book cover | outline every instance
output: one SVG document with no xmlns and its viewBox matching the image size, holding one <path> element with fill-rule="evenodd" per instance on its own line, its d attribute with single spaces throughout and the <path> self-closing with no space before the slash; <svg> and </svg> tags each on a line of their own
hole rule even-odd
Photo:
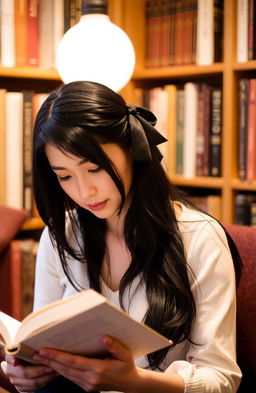
<svg viewBox="0 0 256 393">
<path fill-rule="evenodd" d="M 197 32 L 197 39 L 196 62 L 197 65 L 211 65 L 214 61 L 214 0 L 198 0 L 198 9 Z"/>
<path fill-rule="evenodd" d="M 206 156 L 209 151 L 209 145 L 206 140 L 206 134 L 205 125 L 207 124 L 204 117 L 208 114 L 209 117 L 209 108 L 207 114 L 207 110 L 206 106 L 209 102 L 206 95 L 208 85 L 204 84 L 198 84 L 198 102 L 197 121 L 196 144 L 196 176 L 205 176 L 205 166 Z M 209 136 L 208 139 L 209 142 Z"/>
<path fill-rule="evenodd" d="M 223 29 L 224 9 L 224 4 L 223 0 L 214 0 L 214 62 L 219 62 L 223 61 Z"/>
<path fill-rule="evenodd" d="M 175 153 L 176 161 L 176 174 L 178 175 L 182 175 L 183 173 L 183 153 L 184 131 L 184 89 L 178 89 L 177 92 L 177 98 L 176 119 L 177 123 L 176 128 L 176 155 Z"/>
<path fill-rule="evenodd" d="M 4 89 L 0 89 L 0 204 L 5 205 L 6 203 L 6 117 L 5 100 L 6 90 Z"/>
<path fill-rule="evenodd" d="M 39 65 L 44 68 L 53 68 L 54 64 L 54 53 L 53 30 L 53 4 L 52 0 L 44 0 L 40 1 L 39 14 L 39 38 L 40 36 L 39 43 Z"/>
<path fill-rule="evenodd" d="M 0 298 L 0 310 L 11 315 L 14 319 L 20 320 L 22 316 L 21 289 L 21 261 L 20 244 L 20 240 L 12 240 L 6 248 L 1 255 L 0 272 L 0 285 L 1 289 Z"/>
<path fill-rule="evenodd" d="M 187 82 L 184 86 L 184 129 L 183 152 L 183 177 L 193 178 L 196 173 L 196 144 L 197 122 L 198 98 L 198 85 L 195 83 Z"/>
<path fill-rule="evenodd" d="M 64 4 L 63 0 L 53 0 L 53 38 L 54 58 L 54 66 L 56 63 L 56 53 L 58 46 L 59 43 L 64 34 Z"/>
<path fill-rule="evenodd" d="M 28 47 L 27 49 L 28 43 L 28 4 L 27 0 L 15 0 L 15 19 L 14 17 L 15 25 L 15 64 L 18 66 L 24 66 L 28 64 Z"/>
<path fill-rule="evenodd" d="M 247 143 L 247 175 L 246 177 L 248 181 L 252 181 L 256 179 L 256 79 L 249 79 L 249 89 L 248 112 L 248 120 Z"/>
<path fill-rule="evenodd" d="M 14 0 L 1 0 L 0 15 L 1 22 L 0 26 L 1 48 L 1 66 L 6 67 L 15 67 L 15 35 L 14 12 Z"/>
<path fill-rule="evenodd" d="M 38 66 L 39 64 L 39 0 L 28 0 L 28 38 L 29 36 L 28 43 L 28 65 L 31 66 Z"/>
<path fill-rule="evenodd" d="M 6 353 L 11 353 L 26 360 L 32 361 L 32 355 L 42 347 L 50 347 L 57 348 L 64 351 L 94 357 L 100 357 L 109 355 L 103 345 L 101 339 L 103 335 L 109 335 L 117 339 L 131 350 L 135 358 L 171 345 L 172 342 L 145 325 L 135 320 L 124 311 L 114 306 L 104 296 L 91 289 L 87 289 L 70 297 L 50 304 L 33 313 L 28 315 L 21 323 L 4 313 L 0 312 L 0 331 L 2 339 L 0 345 L 5 349 Z"/>
<path fill-rule="evenodd" d="M 239 179 L 244 180 L 246 179 L 247 171 L 247 142 L 248 120 L 248 105 L 249 83 L 249 79 L 244 78 L 239 81 L 238 104 L 238 175 Z"/>
<path fill-rule="evenodd" d="M 163 87 L 167 94 L 167 109 L 166 136 L 168 140 L 167 147 L 168 151 L 167 152 L 167 161 L 168 173 L 171 177 L 175 174 L 176 152 L 176 131 L 177 117 L 176 119 L 177 113 L 177 86 L 172 84 L 166 85 Z"/>
<path fill-rule="evenodd" d="M 22 209 L 23 207 L 23 94 L 20 92 L 7 92 L 6 95 L 6 204 L 11 207 Z"/>
<path fill-rule="evenodd" d="M 249 17 L 248 0 L 237 0 L 237 41 L 236 39 L 237 45 L 237 62 L 247 62 L 248 60 L 248 33 Z"/>
<path fill-rule="evenodd" d="M 32 202 L 33 198 L 32 181 L 32 151 L 33 133 L 32 126 L 33 128 L 32 122 L 33 118 L 32 117 L 32 105 L 33 91 L 23 91 L 23 206 L 31 215 L 32 211 Z"/>
<path fill-rule="evenodd" d="M 252 60 L 254 55 L 254 0 L 248 0 L 248 60 Z"/>
<path fill-rule="evenodd" d="M 222 91 L 220 87 L 212 88 L 211 93 L 211 113 L 210 136 L 210 173 L 209 171 L 210 176 L 217 177 L 221 176 L 221 154 L 222 132 Z"/>
</svg>

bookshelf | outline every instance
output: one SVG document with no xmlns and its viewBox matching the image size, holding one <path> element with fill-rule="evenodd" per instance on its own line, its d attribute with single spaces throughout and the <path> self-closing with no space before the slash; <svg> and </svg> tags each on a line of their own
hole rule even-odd
<svg viewBox="0 0 256 393">
<path fill-rule="evenodd" d="M 238 121 L 238 109 L 237 96 L 239 79 L 243 77 L 256 77 L 256 60 L 251 60 L 245 63 L 238 63 L 236 59 L 236 21 L 237 15 L 236 0 L 224 0 L 224 28 L 223 51 L 223 61 L 206 66 L 189 65 L 146 68 L 145 63 L 146 48 L 145 43 L 145 6 L 146 0 L 109 0 L 109 15 L 112 21 L 120 26 L 127 32 L 135 46 L 136 54 L 136 68 L 131 81 L 121 92 L 128 103 L 133 103 L 133 92 L 136 87 L 150 88 L 170 83 L 176 83 L 192 81 L 217 81 L 221 84 L 223 93 L 222 120 L 223 129 L 222 144 L 222 176 L 217 178 L 211 177 L 195 177 L 191 179 L 169 173 L 171 179 L 174 184 L 189 189 L 193 188 L 202 191 L 206 191 L 221 194 L 222 202 L 222 223 L 226 224 L 234 222 L 234 203 L 236 192 L 256 192 L 256 181 L 251 182 L 239 180 L 237 173 L 238 141 L 237 125 Z M 0 80 L 1 86 L 10 89 L 31 89 L 46 92 L 55 88 L 61 83 L 57 71 L 53 69 L 43 69 L 39 67 L 20 67 L 6 68 L 0 67 Z M 25 223 L 23 230 L 37 229 L 42 227 L 40 220 L 34 218 Z"/>
<path fill-rule="evenodd" d="M 223 61 L 208 66 L 188 65 L 151 68 L 146 68 L 145 63 L 146 46 L 145 41 L 145 0 L 124 0 L 123 4 L 124 10 L 124 22 L 123 27 L 129 35 L 135 47 L 137 59 L 135 72 L 131 81 L 124 91 L 124 96 L 130 104 L 133 98 L 133 90 L 137 87 L 150 88 L 170 83 L 193 81 L 218 80 L 222 87 L 223 96 L 222 107 L 222 176 L 218 178 L 210 177 L 196 177 L 188 179 L 169 172 L 170 178 L 174 184 L 186 188 L 194 188 L 220 194 L 222 198 L 222 224 L 234 223 L 234 208 L 235 194 L 241 191 L 250 192 L 256 191 L 256 182 L 240 181 L 237 174 L 238 142 L 238 134 L 237 129 L 238 117 L 237 88 L 239 79 L 243 77 L 256 77 L 256 60 L 252 60 L 245 63 L 237 63 L 236 58 L 236 23 L 237 17 L 236 0 L 224 0 Z"/>
<path fill-rule="evenodd" d="M 26 66 L 4 67 L 0 66 L 0 87 L 12 91 L 31 90 L 40 93 L 47 93 L 58 87 L 62 82 L 56 69 L 50 68 L 52 69 L 30 66 Z M 123 11 L 123 1 L 117 0 L 109 0 L 108 2 L 110 19 L 118 25 L 122 25 Z M 37 217 L 31 217 L 22 225 L 21 231 L 25 234 L 30 232 L 40 230 L 44 227 L 44 225 L 41 219 Z"/>
</svg>

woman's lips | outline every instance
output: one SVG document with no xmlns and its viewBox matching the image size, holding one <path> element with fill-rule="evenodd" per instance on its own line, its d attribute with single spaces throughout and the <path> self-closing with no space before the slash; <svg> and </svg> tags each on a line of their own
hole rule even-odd
<svg viewBox="0 0 256 393">
<path fill-rule="evenodd" d="M 100 210 L 104 208 L 107 202 L 107 200 L 105 200 L 105 201 L 93 204 L 89 204 L 87 205 L 90 210 L 96 211 Z"/>
</svg>

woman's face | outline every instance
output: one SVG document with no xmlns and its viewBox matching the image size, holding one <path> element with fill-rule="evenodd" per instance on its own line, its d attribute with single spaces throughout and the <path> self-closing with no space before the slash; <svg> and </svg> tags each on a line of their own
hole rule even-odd
<svg viewBox="0 0 256 393">
<path fill-rule="evenodd" d="M 118 213 L 122 200 L 120 193 L 109 174 L 105 170 L 93 163 L 67 153 L 62 151 L 53 144 L 46 144 L 46 155 L 52 169 L 55 173 L 62 188 L 69 197 L 79 205 L 92 213 L 99 218 L 106 219 L 113 217 Z M 101 145 L 102 149 L 116 168 L 124 186 L 126 197 L 130 191 L 132 180 L 132 158 L 127 154 L 115 143 Z"/>
</svg>

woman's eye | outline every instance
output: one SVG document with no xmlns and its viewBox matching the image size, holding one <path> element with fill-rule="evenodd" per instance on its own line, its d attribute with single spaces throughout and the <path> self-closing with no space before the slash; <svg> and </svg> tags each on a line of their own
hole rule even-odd
<svg viewBox="0 0 256 393">
<path fill-rule="evenodd" d="M 58 180 L 61 182 L 66 181 L 70 179 L 70 176 L 68 175 L 66 176 L 58 176 Z"/>
<path fill-rule="evenodd" d="M 93 169 L 89 169 L 88 172 L 91 173 L 96 173 L 97 172 L 102 168 L 99 166 Z"/>
</svg>

